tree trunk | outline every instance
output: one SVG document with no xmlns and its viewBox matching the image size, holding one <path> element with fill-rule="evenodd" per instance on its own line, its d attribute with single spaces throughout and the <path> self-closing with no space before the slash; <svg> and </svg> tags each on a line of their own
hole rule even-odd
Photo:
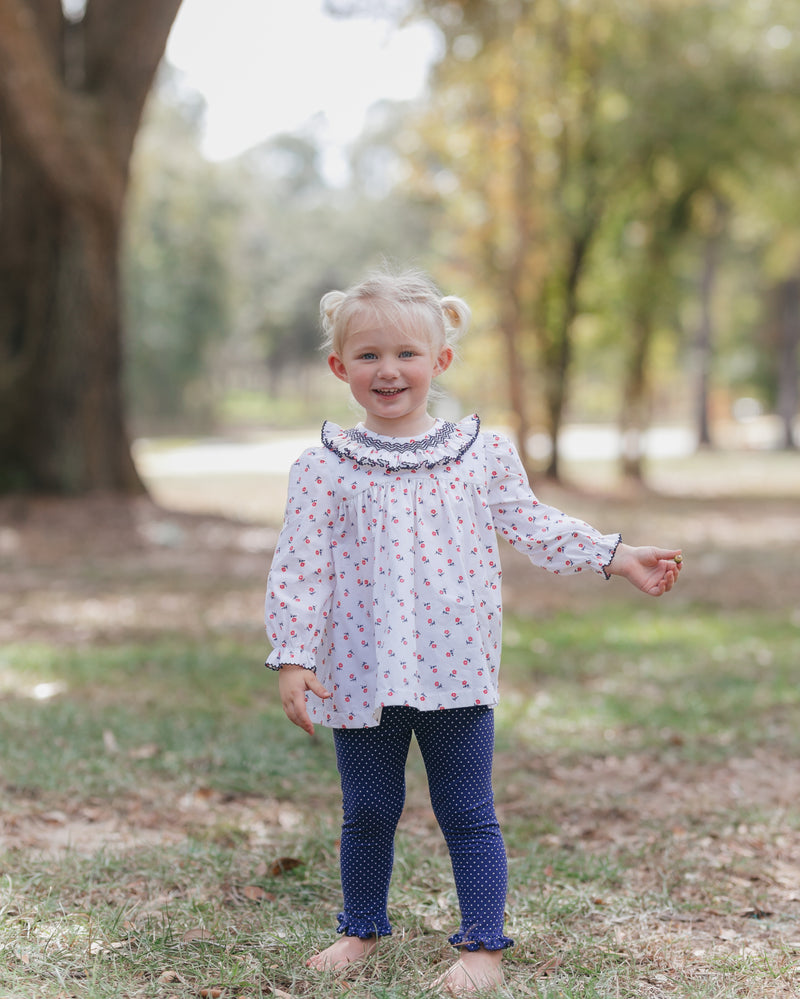
<svg viewBox="0 0 800 999">
<path fill-rule="evenodd" d="M 695 392 L 695 403 L 697 438 L 699 447 L 710 447 L 712 443 L 709 408 L 711 372 L 713 356 L 713 295 L 718 267 L 720 228 L 718 223 L 714 231 L 705 241 L 703 264 L 700 287 L 700 302 L 701 314 L 695 338 L 694 351 L 697 370 Z M 717 205 L 718 222 L 723 219 L 721 206 Z"/>
<path fill-rule="evenodd" d="M 794 429 L 794 422 L 798 414 L 798 357 L 800 349 L 800 279 L 795 278 L 784 282 L 779 286 L 778 293 L 779 312 L 778 321 L 778 332 L 779 338 L 778 361 L 777 409 L 782 424 L 782 447 L 787 450 L 795 450 L 798 446 Z"/>
<path fill-rule="evenodd" d="M 531 429 L 527 399 L 528 388 L 525 373 L 525 367 L 520 347 L 521 333 L 521 325 L 519 309 L 514 295 L 509 293 L 500 312 L 499 325 L 506 344 L 506 363 L 509 407 L 514 416 L 516 424 L 514 429 L 520 460 L 530 475 L 531 465 L 528 444 Z"/>
<path fill-rule="evenodd" d="M 123 417 L 121 299 L 118 255 L 130 157 L 143 106 L 181 0 L 88 0 L 84 18 L 75 24 L 64 20 L 60 3 L 49 0 L 0 0 L 0 375 L 0 488 L 74 494 L 100 490 L 130 493 L 144 490 L 131 458 Z"/>
<path fill-rule="evenodd" d="M 596 230 L 597 220 L 595 214 L 587 210 L 584 215 L 581 230 L 570 242 L 566 250 L 567 256 L 565 279 L 556 294 L 563 299 L 560 308 L 561 317 L 554 331 L 550 331 L 553 340 L 547 338 L 548 331 L 542 328 L 542 351 L 547 381 L 546 392 L 548 427 L 552 442 L 551 453 L 546 472 L 547 476 L 557 482 L 561 477 L 559 436 L 563 425 L 567 402 L 573 352 L 574 323 L 578 312 L 578 298 L 580 285 L 589 249 Z"/>
<path fill-rule="evenodd" d="M 644 476 L 643 464 L 644 456 L 643 436 L 649 421 L 649 407 L 647 377 L 647 363 L 652 335 L 652 317 L 648 308 L 641 308 L 632 320 L 632 336 L 622 393 L 622 410 L 620 424 L 622 447 L 620 461 L 622 476 L 633 483 L 642 483 Z"/>
<path fill-rule="evenodd" d="M 547 423 L 547 431 L 551 441 L 550 455 L 545 470 L 546 477 L 554 481 L 560 481 L 561 471 L 560 433 L 562 428 L 566 401 L 567 381 L 571 355 L 571 341 L 568 333 L 567 337 L 560 335 L 543 354 L 543 364 L 546 380 L 544 393 Z"/>
<path fill-rule="evenodd" d="M 0 424 L 1 487 L 75 493 L 99 489 L 132 492 L 141 490 L 122 420 L 120 297 L 117 251 L 120 219 L 102 218 L 76 210 L 52 197 L 35 166 L 12 148 L 3 158 L 3 212 L 0 218 L 0 322 L 7 357 L 0 378 L 0 393 L 4 402 Z"/>
</svg>

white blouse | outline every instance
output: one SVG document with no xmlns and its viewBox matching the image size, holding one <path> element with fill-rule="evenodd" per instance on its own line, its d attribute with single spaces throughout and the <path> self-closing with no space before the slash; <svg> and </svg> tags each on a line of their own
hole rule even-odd
<svg viewBox="0 0 800 999">
<path fill-rule="evenodd" d="M 502 435 L 480 432 L 480 420 L 474 415 L 455 424 L 440 420 L 425 437 L 406 439 L 378 436 L 360 427 L 346 431 L 327 421 L 322 428 L 322 445 L 307 449 L 292 466 L 285 519 L 268 579 L 265 612 L 267 633 L 274 648 L 266 663 L 273 670 L 292 663 L 312 670 L 333 696 L 325 701 L 308 692 L 307 703 L 311 720 L 329 727 L 367 727 L 379 724 L 383 706 L 403 705 L 425 710 L 496 704 L 501 645 L 501 571 L 497 548 L 497 532 L 537 564 L 557 574 L 591 570 L 605 576 L 620 540 L 620 534 L 607 535 L 536 500 L 514 446 Z"/>
</svg>

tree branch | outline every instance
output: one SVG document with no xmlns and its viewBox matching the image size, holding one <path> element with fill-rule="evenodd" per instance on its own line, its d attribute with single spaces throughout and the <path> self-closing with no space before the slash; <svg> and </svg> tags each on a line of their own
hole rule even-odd
<svg viewBox="0 0 800 999">
<path fill-rule="evenodd" d="M 86 54 L 86 87 L 88 92 L 102 98 L 108 127 L 113 134 L 115 151 L 126 163 L 140 122 L 142 112 L 156 72 L 163 56 L 170 31 L 182 0 L 88 0 L 84 22 Z"/>
<path fill-rule="evenodd" d="M 63 121 L 63 97 L 60 84 L 41 39 L 37 18 L 30 5 L 21 0 L 0 0 L 0 103 L 7 119 L 27 147 L 36 147 L 46 135 L 50 144 L 63 154 L 66 137 Z"/>
<path fill-rule="evenodd" d="M 46 182 L 56 196 L 84 206 L 113 208 L 120 205 L 124 187 L 116 169 L 112 168 L 97 129 L 97 119 L 90 102 L 65 87 L 42 40 L 44 32 L 31 6 L 23 0 L 0 0 L 0 108 L 4 125 L 12 132 L 20 147 L 42 172 Z"/>
<path fill-rule="evenodd" d="M 83 77 L 73 86 L 63 80 L 63 23 L 51 0 L 0 0 L 0 119 L 41 172 L 56 196 L 87 208 L 116 213 L 120 212 L 126 187 L 128 164 L 141 114 L 181 0 L 89 0 L 84 21 L 75 27 L 82 33 Z"/>
</svg>

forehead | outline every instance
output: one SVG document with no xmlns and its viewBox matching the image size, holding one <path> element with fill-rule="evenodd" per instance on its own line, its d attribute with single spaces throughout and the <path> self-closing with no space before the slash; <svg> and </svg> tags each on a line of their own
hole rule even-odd
<svg viewBox="0 0 800 999">
<path fill-rule="evenodd" d="M 360 303 L 348 317 L 344 334 L 346 341 L 357 336 L 361 339 L 368 336 L 391 338 L 396 341 L 430 344 L 436 336 L 433 322 L 427 310 L 413 303 L 388 303 L 371 301 Z"/>
<path fill-rule="evenodd" d="M 360 350 L 370 347 L 393 350 L 408 347 L 430 349 L 432 344 L 430 332 L 424 329 L 413 328 L 407 329 L 390 324 L 377 322 L 353 327 L 347 334 L 344 341 L 344 348 L 350 350 Z"/>
</svg>

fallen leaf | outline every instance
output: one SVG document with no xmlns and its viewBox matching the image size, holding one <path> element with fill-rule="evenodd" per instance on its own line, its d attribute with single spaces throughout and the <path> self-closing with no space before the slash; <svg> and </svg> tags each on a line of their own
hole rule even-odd
<svg viewBox="0 0 800 999">
<path fill-rule="evenodd" d="M 126 949 L 130 946 L 129 941 L 117 941 L 108 943 L 95 940 L 90 943 L 89 952 L 94 956 L 103 955 L 107 955 L 114 951 L 120 951 Z"/>
<path fill-rule="evenodd" d="M 159 976 L 157 980 L 159 983 L 163 984 L 175 982 L 182 982 L 183 980 L 178 972 L 171 969 L 169 969 L 162 972 Z"/>
<path fill-rule="evenodd" d="M 42 821 L 48 824 L 59 825 L 67 823 L 67 815 L 61 811 L 54 810 L 42 814 L 40 817 Z"/>
<path fill-rule="evenodd" d="M 556 955 L 536 968 L 534 973 L 535 977 L 547 977 L 552 972 L 557 970 L 562 963 L 563 957 Z"/>
<path fill-rule="evenodd" d="M 184 933 L 182 937 L 182 942 L 187 943 L 198 941 L 213 941 L 214 939 L 213 935 L 207 930 L 201 927 L 197 927 L 189 930 Z"/>
<path fill-rule="evenodd" d="M 257 902 L 274 899 L 274 896 L 271 895 L 258 885 L 248 885 L 242 889 L 244 896 L 251 901 Z"/>
<path fill-rule="evenodd" d="M 274 861 L 269 869 L 272 876 L 278 876 L 288 871 L 303 865 L 303 861 L 289 857 L 281 857 Z"/>
</svg>

